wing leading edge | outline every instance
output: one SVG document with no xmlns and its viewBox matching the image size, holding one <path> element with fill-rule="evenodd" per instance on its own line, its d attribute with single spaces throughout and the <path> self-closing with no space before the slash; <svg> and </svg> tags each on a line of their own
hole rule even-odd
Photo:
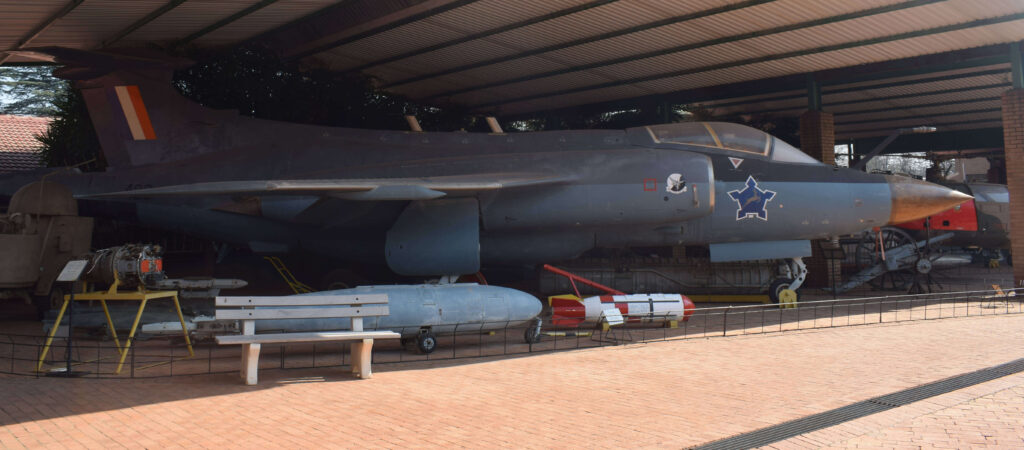
<svg viewBox="0 0 1024 450">
<path fill-rule="evenodd" d="M 477 192 L 529 186 L 559 184 L 572 181 L 573 177 L 544 174 L 514 173 L 498 173 L 418 178 L 282 180 L 251 180 L 206 182 L 86 195 L 79 197 L 93 199 L 179 197 L 198 196 L 280 195 L 326 196 L 350 200 L 372 201 L 389 200 L 426 200 L 448 196 L 469 195 Z"/>
</svg>

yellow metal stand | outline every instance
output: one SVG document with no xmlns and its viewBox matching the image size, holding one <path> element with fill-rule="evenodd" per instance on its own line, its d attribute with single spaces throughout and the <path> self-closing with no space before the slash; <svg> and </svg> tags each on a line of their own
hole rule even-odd
<svg viewBox="0 0 1024 450">
<path fill-rule="evenodd" d="M 315 291 L 314 289 L 298 280 L 290 271 L 279 257 L 275 256 L 265 256 L 264 259 L 268 261 L 296 294 L 310 293 Z"/>
<path fill-rule="evenodd" d="M 74 296 L 74 301 L 99 301 L 104 311 L 107 321 L 109 330 L 120 356 L 115 374 L 120 374 L 146 305 L 151 300 L 166 298 L 171 298 L 182 327 L 183 334 L 190 357 L 195 355 L 176 291 L 148 291 L 141 286 L 134 292 L 118 292 L 119 280 L 115 281 L 108 290 L 82 293 Z M 140 301 L 139 307 L 126 340 L 123 346 L 118 338 L 114 324 L 107 305 L 106 301 Z M 43 363 L 71 299 L 71 295 L 65 295 L 64 300 L 54 324 L 49 333 L 39 358 L 36 371 L 41 371 Z"/>
</svg>

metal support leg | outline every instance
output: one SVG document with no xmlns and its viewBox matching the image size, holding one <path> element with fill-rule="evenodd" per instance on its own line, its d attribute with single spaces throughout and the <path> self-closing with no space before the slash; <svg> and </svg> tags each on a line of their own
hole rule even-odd
<svg viewBox="0 0 1024 450">
<path fill-rule="evenodd" d="M 788 288 L 795 291 L 801 287 L 806 278 L 808 271 L 805 263 L 803 262 L 801 257 L 795 257 L 790 260 L 791 269 L 793 273 L 793 281 Z"/>
<path fill-rule="evenodd" d="M 185 322 L 178 297 L 176 292 L 172 297 L 174 304 L 175 310 L 178 316 L 182 329 L 185 341 L 190 357 L 196 356 L 194 352 L 187 327 Z"/>
<path fill-rule="evenodd" d="M 110 334 L 113 339 L 119 354 L 119 355 L 124 353 L 124 350 L 121 345 L 118 337 L 116 331 L 114 324 L 107 305 L 105 300 L 100 300 L 101 305 L 105 314 Z"/>
<path fill-rule="evenodd" d="M 124 362 L 136 333 L 142 314 L 147 303 L 147 299 L 143 298 L 131 327 L 130 331 L 120 356 L 118 365 L 115 371 L 115 374 L 120 374 Z"/>
</svg>

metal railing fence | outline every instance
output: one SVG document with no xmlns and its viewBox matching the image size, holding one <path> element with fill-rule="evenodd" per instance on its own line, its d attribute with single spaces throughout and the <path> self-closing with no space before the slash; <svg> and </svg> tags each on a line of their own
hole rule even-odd
<svg viewBox="0 0 1024 450">
<path fill-rule="evenodd" d="M 437 349 L 428 355 L 413 352 L 414 344 L 380 339 L 374 343 L 373 363 L 378 365 L 524 354 L 678 339 L 724 337 L 826 328 L 991 315 L 1024 313 L 1024 292 L 1010 289 L 885 296 L 801 302 L 791 308 L 778 305 L 739 305 L 697 308 L 691 317 L 673 329 L 656 322 L 645 322 L 642 317 L 627 317 L 627 323 L 604 331 L 597 323 L 576 327 L 553 327 L 545 320 L 540 341 L 527 343 L 528 326 L 497 323 L 451 325 L 454 332 L 437 335 Z M 153 378 L 238 372 L 240 346 L 219 346 L 210 339 L 195 342 L 195 357 L 189 357 L 181 336 L 137 338 L 129 349 L 122 373 L 114 373 L 120 356 L 116 345 L 100 333 L 89 335 L 77 329 L 71 350 L 72 370 L 93 378 Z M 46 336 L 19 334 L 0 334 L 0 372 L 13 375 L 38 377 L 63 370 L 69 349 L 64 339 L 55 339 L 41 371 L 35 370 Z M 349 365 L 348 343 L 304 343 L 300 344 L 264 344 L 260 360 L 260 369 L 279 369 L 337 367 Z M 405 335 L 415 336 L 419 329 L 394 329 Z"/>
</svg>

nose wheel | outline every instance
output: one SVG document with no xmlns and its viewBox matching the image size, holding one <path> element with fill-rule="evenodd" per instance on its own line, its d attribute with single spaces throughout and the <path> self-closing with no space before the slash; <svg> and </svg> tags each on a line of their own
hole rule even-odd
<svg viewBox="0 0 1024 450">
<path fill-rule="evenodd" d="M 421 330 L 420 334 L 416 338 L 416 347 L 419 352 L 423 354 L 430 354 L 437 348 L 437 340 L 435 335 L 430 330 Z"/>
</svg>

